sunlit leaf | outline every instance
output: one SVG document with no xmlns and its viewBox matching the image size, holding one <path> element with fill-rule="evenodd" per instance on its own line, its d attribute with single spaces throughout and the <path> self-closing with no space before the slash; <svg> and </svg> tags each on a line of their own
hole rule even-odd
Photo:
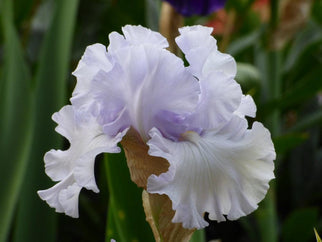
<svg viewBox="0 0 322 242">
<path fill-rule="evenodd" d="M 322 241 L 318 233 L 314 227 L 314 231 L 317 242 L 322 242 Z"/>
</svg>

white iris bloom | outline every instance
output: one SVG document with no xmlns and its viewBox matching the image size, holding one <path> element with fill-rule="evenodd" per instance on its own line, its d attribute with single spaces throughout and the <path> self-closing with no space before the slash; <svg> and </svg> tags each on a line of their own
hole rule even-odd
<svg viewBox="0 0 322 242">
<path fill-rule="evenodd" d="M 256 107 L 252 98 L 243 95 L 240 86 L 234 79 L 236 72 L 236 63 L 232 57 L 217 50 L 216 40 L 211 36 L 212 29 L 200 26 L 185 27 L 180 29 L 180 36 L 175 39 L 190 65 L 186 68 L 182 60 L 165 49 L 168 45 L 167 40 L 158 33 L 139 26 L 126 26 L 122 29 L 124 36 L 114 32 L 109 35 L 110 44 L 107 48 L 100 44 L 95 44 L 87 48 L 74 73 L 77 78 L 77 83 L 71 99 L 71 103 L 53 115 L 53 120 L 58 124 L 56 131 L 67 138 L 71 144 L 67 151 L 51 150 L 45 154 L 45 166 L 47 175 L 54 181 L 59 181 L 52 188 L 38 192 L 41 198 L 58 212 L 63 212 L 73 217 L 78 217 L 78 196 L 82 187 L 98 192 L 94 174 L 94 163 L 96 155 L 103 152 L 112 153 L 121 152 L 117 145 L 127 133 L 129 129 L 135 130 L 148 147 L 149 156 L 164 158 L 169 164 L 169 170 L 159 175 L 151 174 L 146 181 L 146 188 L 149 193 L 165 194 L 170 198 L 175 215 L 172 221 L 176 223 L 182 223 L 184 228 L 202 228 L 208 225 L 203 216 L 207 211 L 211 220 L 223 221 L 226 217 L 233 220 L 250 213 L 255 210 L 269 188 L 269 182 L 273 177 L 275 153 L 269 131 L 260 123 L 255 121 L 250 129 L 245 116 L 255 117 Z"/>
</svg>

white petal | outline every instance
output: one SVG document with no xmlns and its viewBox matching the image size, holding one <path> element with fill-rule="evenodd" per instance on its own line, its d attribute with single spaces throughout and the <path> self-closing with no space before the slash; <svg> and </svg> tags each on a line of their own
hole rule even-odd
<svg viewBox="0 0 322 242">
<path fill-rule="evenodd" d="M 94 138 L 91 143 L 89 143 L 87 148 L 88 152 L 86 153 L 84 152 L 76 161 L 76 165 L 73 172 L 75 179 L 79 185 L 95 192 L 99 191 L 96 185 L 94 174 L 94 168 L 95 158 L 97 154 L 104 152 L 112 153 L 116 153 L 120 152 L 120 148 L 115 146 L 114 148 L 107 148 L 106 145 L 110 143 L 114 143 L 117 144 L 122 138 L 126 133 L 129 129 L 125 129 L 124 131 L 117 134 L 113 139 L 109 138 L 105 135 L 101 134 Z"/>
<path fill-rule="evenodd" d="M 96 155 L 103 152 L 115 153 L 120 151 L 119 147 L 117 147 L 117 144 L 125 133 L 122 133 L 113 138 L 109 137 L 102 132 L 102 128 L 98 123 L 95 117 L 91 116 L 87 113 L 82 114 L 86 117 L 77 121 L 75 112 L 72 106 L 65 106 L 57 113 L 53 115 L 54 119 L 58 124 L 57 130 L 62 134 L 68 134 L 67 137 L 70 143 L 70 147 L 67 151 L 55 150 L 51 150 L 45 154 L 45 167 L 47 175 L 55 181 L 63 180 L 68 174 L 73 173 L 78 184 L 79 185 L 88 189 L 98 192 L 94 176 L 94 164 Z"/>
<path fill-rule="evenodd" d="M 111 131 L 126 127 L 130 125 L 138 131 L 145 141 L 148 137 L 148 131 L 157 123 L 156 119 L 161 116 L 160 113 L 170 113 L 174 116 L 186 115 L 194 110 L 197 104 L 200 90 L 198 82 L 185 68 L 182 60 L 169 52 L 151 45 L 141 46 L 130 46 L 117 50 L 113 55 L 115 62 L 114 68 L 110 72 L 106 73 L 101 72 L 95 78 L 95 101 L 102 107 L 100 116 L 104 118 L 103 123 L 107 133 L 111 135 Z M 161 120 L 158 125 L 165 125 Z"/>
<path fill-rule="evenodd" d="M 74 179 L 72 174 L 71 174 L 65 178 L 65 179 L 58 183 L 54 186 L 46 190 L 38 191 L 38 195 L 49 204 L 50 207 L 55 208 L 56 212 L 64 213 L 72 217 L 77 218 L 78 216 L 78 198 L 81 187 L 77 185 Z"/>
<path fill-rule="evenodd" d="M 127 25 L 123 27 L 122 26 L 122 31 L 124 34 L 126 40 L 132 45 L 145 45 L 149 44 L 156 45 L 160 48 L 166 48 L 168 47 L 168 43 L 165 37 L 163 37 L 160 33 L 156 32 L 155 32 L 147 28 L 140 26 Z"/>
<path fill-rule="evenodd" d="M 217 71 L 224 72 L 227 76 L 231 77 L 235 77 L 237 72 L 237 66 L 236 62 L 233 57 L 228 54 L 222 53 L 218 51 L 214 51 L 209 54 L 209 55 L 203 66 L 202 71 L 203 75 L 213 71 Z"/>
<path fill-rule="evenodd" d="M 160 33 L 152 31 L 149 29 L 141 26 L 126 25 L 122 29 L 124 36 L 116 32 L 109 33 L 109 38 L 108 55 L 112 55 L 111 56 L 113 60 L 113 54 L 118 50 L 127 46 L 150 45 L 154 45 L 158 48 L 164 49 L 168 47 L 168 43 L 166 39 Z"/>
<path fill-rule="evenodd" d="M 212 72 L 200 80 L 201 91 L 200 100 L 198 106 L 195 112 L 190 116 L 188 121 L 191 127 L 194 127 L 195 131 L 197 129 L 195 127 L 199 127 L 203 129 L 212 129 L 216 128 L 217 130 L 223 127 L 231 118 L 233 114 L 240 104 L 242 96 L 242 91 L 240 85 L 231 77 L 229 77 L 221 72 Z"/>
<path fill-rule="evenodd" d="M 56 122 L 58 124 L 56 128 L 55 129 L 56 132 L 68 139 L 68 141 L 71 141 L 74 131 L 75 121 L 74 113 L 72 110 L 71 106 L 68 106 L 68 105 L 60 109 L 60 111 L 53 114 L 52 116 L 52 120 Z"/>
<path fill-rule="evenodd" d="M 236 62 L 230 55 L 219 52 L 217 48 L 216 40 L 211 36 L 212 28 L 201 26 L 193 26 L 191 27 L 186 27 L 179 29 L 181 35 L 176 38 L 177 43 L 184 53 L 186 58 L 190 65 L 189 67 L 192 74 L 200 78 L 204 75 L 208 75 L 210 71 L 223 72 L 228 76 L 233 77 L 236 75 L 237 69 Z"/>
<path fill-rule="evenodd" d="M 256 107 L 255 103 L 253 99 L 250 95 L 243 95 L 241 101 L 240 105 L 238 108 L 235 112 L 235 114 L 243 118 L 243 117 L 247 116 L 249 117 L 253 117 L 253 119 L 256 115 Z"/>
<path fill-rule="evenodd" d="M 129 45 L 129 43 L 125 40 L 124 36 L 116 32 L 113 32 L 109 34 L 109 44 L 107 50 L 108 50 L 108 54 L 112 54 L 119 49 Z"/>
<path fill-rule="evenodd" d="M 64 209 L 64 213 L 69 216 L 77 218 L 79 217 L 78 206 L 78 199 L 81 188 L 76 182 L 71 185 L 67 187 L 67 188 L 60 191 L 59 196 L 58 198 L 61 205 Z"/>
<path fill-rule="evenodd" d="M 168 160 L 170 164 L 169 171 L 158 176 L 151 175 L 148 180 L 147 190 L 151 193 L 167 194 L 172 201 L 173 208 L 176 212 L 172 222 L 182 222 L 185 228 L 203 228 L 208 224 L 203 218 L 204 213 L 208 211 L 210 219 L 221 221 L 225 220 L 224 214 L 230 219 L 235 219 L 248 214 L 256 209 L 259 203 L 264 197 L 269 186 L 268 182 L 275 177 L 273 173 L 275 154 L 269 131 L 264 128 L 262 124 L 255 122 L 251 130 L 247 130 L 244 120 L 236 116 L 235 120 L 220 132 L 208 131 L 201 136 L 194 132 L 188 132 L 183 135 L 185 141 L 175 142 L 165 139 L 157 129 L 152 129 L 150 133 L 152 139 L 147 143 L 150 147 L 149 154 L 153 156 L 159 156 Z M 238 136 L 234 136 L 237 121 L 243 122 L 239 128 L 243 128 L 243 132 L 239 132 Z"/>
<path fill-rule="evenodd" d="M 177 43 L 184 53 L 186 53 L 193 49 L 203 46 L 210 50 L 215 49 L 216 51 L 217 47 L 217 41 L 211 35 L 213 28 L 199 25 L 194 25 L 196 26 L 189 26 L 183 27 L 179 29 L 180 34 L 181 35 L 176 38 Z"/>
<path fill-rule="evenodd" d="M 94 44 L 87 47 L 76 69 L 73 74 L 77 79 L 77 83 L 72 95 L 71 101 L 73 105 L 75 105 L 79 108 L 85 105 L 85 110 L 92 102 L 90 92 L 92 81 L 94 77 L 100 70 L 108 72 L 112 68 L 112 64 L 108 58 L 106 48 L 103 44 Z"/>
<path fill-rule="evenodd" d="M 48 176 L 54 181 L 59 181 L 63 179 L 69 174 L 71 173 L 73 169 L 72 164 L 73 166 L 73 161 L 69 158 L 73 157 L 71 156 L 71 152 L 67 151 L 56 150 L 52 149 L 46 153 L 44 157 L 45 165 L 45 171 Z"/>
<path fill-rule="evenodd" d="M 47 175 L 55 181 L 61 181 L 49 189 L 38 192 L 39 196 L 44 200 L 52 207 L 56 208 L 56 212 L 63 212 L 68 215 L 74 217 L 78 217 L 78 199 L 79 193 L 82 187 L 98 192 L 99 191 L 96 184 L 94 174 L 94 164 L 96 155 L 103 152 L 116 153 L 121 151 L 117 144 L 126 133 L 127 129 L 113 137 L 109 137 L 102 132 L 102 128 L 97 121 L 96 117 L 92 116 L 88 113 L 77 113 L 71 105 L 66 105 L 59 112 L 54 114 L 53 118 L 58 124 L 56 130 L 61 134 L 67 137 L 70 143 L 70 148 L 64 151 L 58 150 L 51 150 L 45 154 L 45 167 Z"/>
</svg>

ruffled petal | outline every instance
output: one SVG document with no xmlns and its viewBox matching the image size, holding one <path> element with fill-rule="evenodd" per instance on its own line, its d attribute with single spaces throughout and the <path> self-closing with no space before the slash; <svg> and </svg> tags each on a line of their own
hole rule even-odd
<svg viewBox="0 0 322 242">
<path fill-rule="evenodd" d="M 128 40 L 127 42 L 124 37 L 124 36 L 116 32 L 111 32 L 109 35 L 109 44 L 107 48 L 108 52 L 109 55 L 113 55 L 114 52 L 121 48 L 124 48 L 125 46 L 129 46 Z"/>
<path fill-rule="evenodd" d="M 93 90 L 96 102 L 102 107 L 99 116 L 104 119 L 100 122 L 107 128 L 103 130 L 109 135 L 113 135 L 113 132 L 126 128 L 130 125 L 138 131 L 144 140 L 148 140 L 148 131 L 155 126 L 156 120 L 160 113 L 173 113 L 176 115 L 189 115 L 197 105 L 200 90 L 198 82 L 185 68 L 182 60 L 169 52 L 151 45 L 141 46 L 129 46 L 118 50 L 114 52 L 113 56 L 115 64 L 112 70 L 108 73 L 100 72 L 95 78 L 95 90 Z M 161 126 L 164 122 L 159 122 Z"/>
<path fill-rule="evenodd" d="M 91 87 L 92 81 L 95 75 L 101 70 L 106 72 L 110 70 L 113 66 L 111 62 L 108 58 L 106 48 L 103 44 L 94 44 L 87 47 L 80 61 L 79 62 L 77 67 L 73 74 L 77 79 L 77 83 L 73 92 L 72 96 L 71 101 L 73 105 L 78 107 L 78 108 L 82 107 L 86 109 L 92 104 L 92 100 L 90 91 Z"/>
<path fill-rule="evenodd" d="M 160 33 L 156 32 L 144 27 L 140 26 L 127 25 L 121 28 L 126 40 L 132 45 L 145 45 L 150 44 L 158 46 L 158 48 L 166 48 L 168 47 L 168 43 L 165 37 L 163 37 Z"/>
<path fill-rule="evenodd" d="M 202 69 L 202 74 L 206 74 L 213 71 L 222 72 L 226 74 L 227 76 L 231 77 L 235 77 L 237 72 L 237 66 L 236 62 L 233 57 L 228 54 L 222 53 L 218 51 L 213 51 L 215 52 L 211 52 L 206 60 Z"/>
<path fill-rule="evenodd" d="M 201 93 L 199 103 L 195 111 L 186 121 L 190 125 L 190 130 L 196 131 L 198 127 L 202 130 L 209 129 L 214 129 L 218 130 L 224 126 L 232 117 L 234 113 L 238 108 L 240 104 L 242 97 L 242 91 L 240 85 L 231 77 L 229 77 L 221 72 L 212 72 L 200 80 Z"/>
<path fill-rule="evenodd" d="M 121 28 L 124 36 L 116 32 L 109 33 L 109 38 L 108 55 L 112 55 L 118 50 L 127 46 L 149 45 L 153 45 L 159 48 L 168 48 L 168 43 L 166 39 L 160 33 L 152 31 L 150 29 L 139 26 L 127 25 Z"/>
<path fill-rule="evenodd" d="M 247 129 L 247 122 L 236 115 L 230 123 L 219 132 L 210 130 L 206 132 L 201 136 L 194 132 L 186 132 L 183 136 L 184 142 L 174 142 L 164 138 L 157 129 L 152 129 L 150 133 L 152 138 L 148 143 L 150 148 L 149 155 L 163 157 L 169 161 L 170 165 L 168 172 L 158 175 L 151 175 L 148 179 L 147 189 L 149 193 L 166 194 L 172 201 L 172 207 L 176 212 L 172 222 L 181 222 L 185 228 L 203 228 L 209 224 L 203 219 L 204 212 L 208 212 L 210 219 L 220 221 L 225 220 L 225 215 L 232 220 L 248 214 L 256 209 L 259 203 L 264 197 L 269 187 L 268 183 L 274 176 L 273 172 L 275 155 L 274 147 L 269 132 L 261 123 L 255 122 L 251 130 Z M 235 135 L 236 126 L 244 130 Z"/>
<path fill-rule="evenodd" d="M 250 117 L 255 118 L 256 114 L 256 109 L 257 111 L 256 105 L 253 99 L 250 95 L 243 95 L 241 101 L 240 105 L 236 111 L 234 113 L 240 117 L 242 118 L 246 116 Z"/>
<path fill-rule="evenodd" d="M 60 181 L 51 188 L 44 190 L 38 192 L 39 196 L 58 212 L 63 212 L 68 215 L 74 217 L 78 217 L 78 197 L 82 186 L 95 192 L 99 192 L 95 181 L 94 172 L 94 164 L 96 155 L 103 152 L 116 153 L 121 151 L 117 144 L 127 132 L 127 129 L 111 138 L 102 132 L 103 131 L 96 118 L 88 113 L 78 113 L 70 104 L 63 107 L 60 111 L 54 114 L 53 118 L 58 124 L 56 131 L 65 136 L 70 141 L 70 148 L 64 151 L 58 150 L 52 150 L 46 153 L 44 158 L 45 162 L 45 168 L 47 175 L 55 181 Z"/>
<path fill-rule="evenodd" d="M 50 207 L 55 208 L 56 212 L 63 213 L 75 218 L 79 217 L 78 212 L 78 199 L 81 188 L 75 181 L 73 175 L 69 174 L 65 179 L 58 183 L 54 186 L 46 190 L 38 191 L 38 194 L 42 200 L 44 200 L 48 203 Z"/>
<path fill-rule="evenodd" d="M 217 43 L 216 39 L 211 36 L 213 28 L 197 25 L 195 26 L 187 26 L 179 29 L 180 34 L 175 40 L 178 45 L 185 55 L 185 57 L 188 61 L 190 65 L 189 68 L 192 74 L 198 77 L 200 77 L 204 65 L 210 53 L 217 51 Z"/>
<path fill-rule="evenodd" d="M 64 209 L 64 213 L 72 217 L 79 217 L 78 206 L 78 204 L 79 194 L 81 190 L 81 186 L 79 186 L 76 182 L 74 183 L 66 188 L 67 189 L 62 189 L 59 194 L 59 202 Z"/>
<path fill-rule="evenodd" d="M 44 158 L 45 162 L 45 168 L 47 175 L 55 181 L 59 181 L 65 179 L 68 174 L 72 173 L 79 186 L 98 192 L 94 176 L 94 164 L 96 155 L 103 152 L 116 153 L 121 151 L 117 144 L 125 134 L 126 130 L 112 138 L 107 136 L 102 132 L 102 128 L 98 123 L 95 117 L 91 116 L 86 113 L 82 115 L 86 117 L 79 120 L 76 117 L 82 116 L 80 114 L 76 115 L 72 106 L 68 105 L 53 115 L 53 119 L 58 123 L 56 130 L 70 141 L 70 148 L 64 151 L 58 150 L 52 150 L 46 153 Z"/>
<path fill-rule="evenodd" d="M 118 133 L 115 137 L 111 138 L 108 137 L 100 131 L 101 133 L 96 136 L 88 145 L 86 149 L 88 152 L 83 152 L 75 162 L 75 167 L 73 172 L 75 179 L 79 185 L 95 192 L 99 191 L 96 184 L 95 180 L 94 171 L 95 158 L 97 154 L 104 153 L 119 153 L 121 149 L 115 145 L 121 141 L 122 137 L 127 133 L 128 129 L 126 129 L 122 132 Z"/>
<path fill-rule="evenodd" d="M 178 45 L 184 53 L 186 58 L 190 64 L 189 68 L 192 74 L 199 78 L 212 72 L 223 72 L 227 75 L 231 77 L 235 77 L 237 70 L 237 66 L 234 58 L 227 54 L 224 54 L 218 51 L 216 41 L 211 35 L 213 29 L 208 27 L 200 26 L 190 26 L 179 29 L 180 35 L 175 39 Z"/>
</svg>

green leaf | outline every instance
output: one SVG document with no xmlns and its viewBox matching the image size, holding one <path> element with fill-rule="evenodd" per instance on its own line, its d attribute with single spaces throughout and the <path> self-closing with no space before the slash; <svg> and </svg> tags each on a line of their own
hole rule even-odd
<svg viewBox="0 0 322 242">
<path fill-rule="evenodd" d="M 291 241 L 302 241 L 300 242 L 310 241 L 313 239 L 312 228 L 316 224 L 318 217 L 318 209 L 316 208 L 306 208 L 302 209 L 296 210 L 289 215 L 285 221 L 282 228 L 282 241 L 288 242 Z"/>
<path fill-rule="evenodd" d="M 117 241 L 154 241 L 151 229 L 145 219 L 145 215 L 142 203 L 142 189 L 137 187 L 131 180 L 124 154 L 110 154 L 105 156 L 106 168 L 110 197 L 109 220 L 107 226 L 107 241 L 113 238 Z"/>
<path fill-rule="evenodd" d="M 281 136 L 275 137 L 273 140 L 275 147 L 276 153 L 281 154 L 285 153 L 285 152 L 289 151 L 302 143 L 308 139 L 308 134 L 306 133 L 291 133 Z"/>
<path fill-rule="evenodd" d="M 308 128 L 318 124 L 322 125 L 322 110 L 319 110 L 299 120 L 294 126 L 290 128 L 290 131 L 295 132 L 302 131 Z"/>
<path fill-rule="evenodd" d="M 254 65 L 246 63 L 242 63 L 238 62 L 237 64 L 237 68 L 236 81 L 241 84 L 242 87 L 249 89 L 255 86 L 260 86 L 261 84 L 261 76 L 258 70 Z"/>
<path fill-rule="evenodd" d="M 247 35 L 241 37 L 232 42 L 229 46 L 227 50 L 227 51 L 230 55 L 235 56 L 239 54 L 246 49 L 254 45 L 259 39 L 263 32 L 260 28 L 260 30 L 256 30 Z"/>
<path fill-rule="evenodd" d="M 45 174 L 43 160 L 44 153 L 50 149 L 56 148 L 61 148 L 61 137 L 54 131 L 55 123 L 51 120 L 51 116 L 54 112 L 59 110 L 65 102 L 65 98 L 66 90 L 72 39 L 73 34 L 78 3 L 78 0 L 56 0 L 53 6 L 54 15 L 49 29 L 47 32 L 43 43 L 37 71 L 35 79 L 36 91 L 35 114 L 33 147 L 24 185 L 21 194 L 16 229 L 14 236 L 14 241 L 55 241 L 56 230 L 55 232 L 56 216 L 55 211 L 39 198 L 36 192 L 41 189 L 46 189 L 53 185 Z"/>
<path fill-rule="evenodd" d="M 263 74 L 263 86 L 262 90 L 263 99 L 265 98 L 267 100 L 275 99 L 280 96 L 281 90 L 281 78 L 280 73 L 281 53 L 277 51 L 271 51 L 265 52 L 264 49 L 259 46 L 257 46 L 255 58 L 255 62 L 257 67 Z M 270 188 L 268 191 L 266 196 L 259 207 L 255 213 L 256 218 L 258 226 L 260 233 L 260 237 L 261 241 L 266 242 L 273 242 L 277 241 L 278 237 L 278 218 L 276 206 L 275 189 L 275 180 L 270 182 Z M 279 110 L 275 110 L 271 114 L 266 120 L 266 126 L 270 131 L 273 137 L 279 135 L 280 131 L 280 114 Z"/>
<path fill-rule="evenodd" d="M 158 31 L 159 25 L 159 17 L 160 11 L 161 1 L 157 0 L 145 0 L 145 4 L 146 8 L 145 13 L 146 11 L 146 19 L 147 27 L 155 31 Z"/>
<path fill-rule="evenodd" d="M 14 1 L 15 7 L 14 5 L 15 17 L 15 23 L 17 26 L 21 26 L 25 28 L 28 26 L 26 25 L 27 24 L 23 25 L 23 21 L 28 21 L 28 18 L 30 18 L 31 13 L 33 9 L 33 8 L 38 7 L 35 5 L 39 4 L 40 1 L 38 0 L 16 0 Z"/>
<path fill-rule="evenodd" d="M 317 67 L 308 73 L 302 78 L 290 89 L 286 92 L 280 97 L 274 99 L 262 106 L 258 111 L 262 114 L 268 114 L 277 109 L 284 109 L 295 105 L 300 104 L 305 100 L 317 94 L 318 91 L 322 89 L 322 82 L 318 79 L 322 74 L 322 69 L 319 67 Z"/>
<path fill-rule="evenodd" d="M 1 179 L 0 198 L 0 212 L 1 216 L 0 223 L 0 241 L 5 241 L 7 237 L 20 190 L 27 165 L 31 142 L 32 126 L 32 104 L 32 98 L 30 86 L 30 73 L 23 56 L 23 51 L 19 42 L 18 36 L 13 24 L 13 8 L 11 0 L 4 0 L 2 4 L 1 21 L 4 38 L 3 74 L 1 78 L 0 101 L 0 132 L 1 136 L 0 145 L 0 175 Z"/>
<path fill-rule="evenodd" d="M 203 229 L 199 230 L 198 230 L 194 232 L 190 240 L 190 242 L 204 242 L 206 241 L 205 234 L 205 230 Z"/>
<path fill-rule="evenodd" d="M 309 22 L 307 26 L 303 31 L 298 34 L 293 44 L 285 61 L 284 70 L 285 72 L 294 70 L 294 66 L 295 66 L 297 62 L 301 62 L 302 56 L 307 53 L 308 53 L 309 48 L 317 44 L 321 46 L 322 40 L 322 33 L 321 26 L 313 22 Z"/>
<path fill-rule="evenodd" d="M 116 238 L 120 240 L 120 236 L 117 233 L 117 229 L 116 224 L 114 211 L 116 211 L 117 210 L 113 207 L 113 203 L 110 201 L 108 205 L 108 214 L 106 226 L 106 233 L 105 238 L 106 236 L 106 242 L 110 242 L 111 239 L 116 239 Z"/>
<path fill-rule="evenodd" d="M 315 228 L 314 227 L 314 231 L 317 242 L 322 242 L 321 238 L 320 238 L 318 233 L 317 232 Z"/>
</svg>

